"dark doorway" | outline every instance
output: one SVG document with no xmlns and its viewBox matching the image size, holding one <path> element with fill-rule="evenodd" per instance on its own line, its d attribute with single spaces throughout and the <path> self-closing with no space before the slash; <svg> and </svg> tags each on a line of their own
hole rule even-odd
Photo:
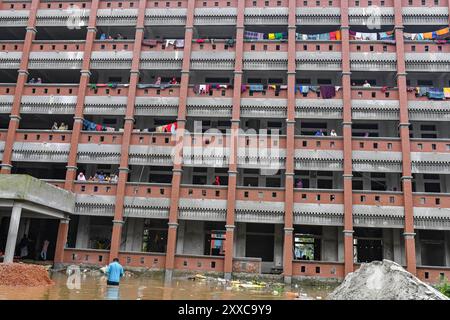
<svg viewBox="0 0 450 320">
<path fill-rule="evenodd" d="M 357 239 L 356 251 L 357 253 L 357 262 L 359 263 L 377 261 L 381 261 L 383 258 L 383 249 L 381 240 L 365 239 Z"/>
</svg>

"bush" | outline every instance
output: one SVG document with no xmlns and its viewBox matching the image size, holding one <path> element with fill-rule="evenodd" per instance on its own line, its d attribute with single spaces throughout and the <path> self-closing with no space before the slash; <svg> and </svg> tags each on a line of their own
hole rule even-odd
<svg viewBox="0 0 450 320">
<path fill-rule="evenodd" d="M 447 279 L 448 278 L 443 278 L 441 282 L 436 287 L 440 292 L 448 297 L 450 297 L 450 284 Z"/>
</svg>

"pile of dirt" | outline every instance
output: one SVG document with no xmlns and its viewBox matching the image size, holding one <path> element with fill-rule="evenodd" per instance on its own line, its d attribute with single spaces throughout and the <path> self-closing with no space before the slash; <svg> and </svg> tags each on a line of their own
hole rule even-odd
<svg viewBox="0 0 450 320">
<path fill-rule="evenodd" d="M 328 297 L 328 299 L 335 300 L 449 300 L 447 297 L 429 285 L 423 282 L 407 271 L 402 266 L 392 261 L 385 260 L 381 261 L 375 261 L 371 263 L 363 263 L 357 271 L 348 274 L 341 285 L 334 290 Z"/>
<path fill-rule="evenodd" d="M 0 266 L 0 286 L 24 286 L 31 287 L 53 285 L 54 283 L 49 277 L 47 269 L 43 266 L 30 264 L 16 263 L 9 263 L 5 264 L 1 263 Z"/>
</svg>

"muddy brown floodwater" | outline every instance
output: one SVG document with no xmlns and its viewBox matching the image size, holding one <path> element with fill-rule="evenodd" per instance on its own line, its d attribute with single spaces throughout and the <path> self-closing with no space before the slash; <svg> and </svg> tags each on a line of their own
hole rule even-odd
<svg viewBox="0 0 450 320">
<path fill-rule="evenodd" d="M 63 273 L 53 273 L 51 277 L 56 285 L 44 287 L 10 287 L 0 286 L 0 299 L 16 300 L 20 299 L 33 300 L 146 300 L 169 300 L 173 299 L 184 300 L 226 300 L 253 299 L 260 300 L 283 299 L 294 299 L 293 291 L 299 293 L 299 299 L 326 299 L 327 295 L 333 290 L 334 286 L 325 285 L 313 286 L 294 285 L 278 291 L 278 295 L 274 295 L 274 287 L 257 289 L 249 289 L 233 286 L 215 281 L 194 281 L 183 278 L 173 280 L 171 286 L 164 286 L 164 281 L 160 278 L 144 276 L 133 276 L 123 278 L 118 288 L 106 285 L 106 277 L 82 274 L 79 288 L 70 289 L 67 285 L 67 275 Z"/>
</svg>

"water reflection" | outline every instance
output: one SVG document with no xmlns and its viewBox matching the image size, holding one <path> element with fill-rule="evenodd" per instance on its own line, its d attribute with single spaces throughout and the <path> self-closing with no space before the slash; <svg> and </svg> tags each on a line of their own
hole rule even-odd
<svg viewBox="0 0 450 320">
<path fill-rule="evenodd" d="M 55 273 L 51 275 L 56 285 L 47 287 L 23 288 L 0 287 L 0 299 L 12 299 L 69 300 L 91 300 L 95 299 L 106 300 L 171 300 L 175 299 L 186 300 L 219 300 L 254 299 L 258 300 L 281 299 L 295 299 L 293 292 L 299 293 L 301 298 L 308 299 L 314 299 L 318 297 L 325 299 L 329 292 L 333 290 L 335 286 L 308 287 L 304 286 L 290 288 L 286 287 L 284 291 L 274 295 L 273 289 L 252 289 L 244 288 L 217 281 L 193 281 L 185 279 L 174 279 L 170 285 L 164 286 L 164 280 L 160 277 L 138 276 L 125 277 L 121 282 L 119 287 L 106 285 L 106 277 L 82 273 L 79 286 L 71 289 L 67 286 L 67 275 L 63 273 Z"/>
<path fill-rule="evenodd" d="M 106 289 L 106 295 L 105 299 L 108 300 L 120 300 L 120 294 L 119 296 L 120 291 L 119 290 L 119 286 L 110 286 L 108 285 Z"/>
</svg>

